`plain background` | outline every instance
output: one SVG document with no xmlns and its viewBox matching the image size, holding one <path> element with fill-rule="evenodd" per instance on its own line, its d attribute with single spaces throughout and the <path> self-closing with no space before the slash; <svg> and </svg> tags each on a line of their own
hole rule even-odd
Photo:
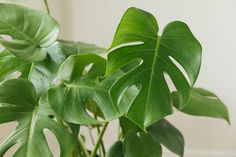
<svg viewBox="0 0 236 157">
<path fill-rule="evenodd" d="M 122 16 L 126 9 L 132 6 L 144 9 L 152 13 L 157 19 L 161 30 L 168 23 L 175 20 L 180 20 L 186 22 L 189 26 L 194 34 L 201 43 L 203 48 L 203 61 L 201 71 L 196 86 L 205 88 L 215 92 L 227 105 L 230 113 L 231 123 L 229 127 L 225 121 L 216 119 L 189 116 L 178 112 L 174 115 L 167 118 L 182 132 L 185 137 L 186 143 L 185 157 L 236 157 L 236 59 L 236 0 L 131 0 L 53 0 L 49 0 L 52 11 L 52 15 L 61 23 L 61 38 L 77 41 L 79 40 L 91 43 L 95 43 L 100 46 L 109 47 L 116 28 Z M 110 145 L 114 141 L 117 134 L 117 124 L 113 123 L 106 134 L 106 146 Z M 2 142 L 5 136 L 12 130 L 14 125 L 0 125 L 0 141 Z M 25 5 L 38 9 L 44 10 L 43 0 L 28 0 Z M 52 146 L 56 152 L 58 146 L 52 142 Z M 166 157 L 172 157 L 171 153 L 165 151 Z"/>
</svg>

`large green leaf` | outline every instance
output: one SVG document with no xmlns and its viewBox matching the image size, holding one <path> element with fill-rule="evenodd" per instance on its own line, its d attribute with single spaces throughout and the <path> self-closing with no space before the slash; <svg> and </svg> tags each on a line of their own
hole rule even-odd
<svg viewBox="0 0 236 157">
<path fill-rule="evenodd" d="M 0 156 L 3 156 L 6 152 L 9 149 L 16 144 L 19 144 L 19 146 L 13 157 L 53 157 L 48 145 L 44 134 L 44 130 L 47 129 L 51 131 L 56 137 L 59 143 L 61 151 L 61 157 L 68 157 L 74 146 L 74 142 L 72 136 L 65 127 L 50 117 L 56 116 L 55 115 L 47 101 L 45 93 L 37 103 L 36 93 L 32 83 L 24 79 L 14 79 L 12 80 L 5 81 L 0 84 L 0 123 L 6 123 L 12 121 L 17 121 L 18 125 L 16 129 L 0 146 Z"/>
<path fill-rule="evenodd" d="M 184 138 L 180 131 L 176 128 L 170 123 L 167 120 L 163 119 L 149 126 L 147 129 L 147 133 L 151 135 L 155 138 L 157 144 L 158 143 L 159 143 L 163 145 L 171 151 L 181 156 L 182 157 L 184 153 Z M 122 128 L 122 132 L 124 135 L 125 136 L 130 132 L 137 132 L 135 133 L 142 132 L 142 131 L 136 124 L 124 117 L 120 118 L 120 124 Z"/>
<path fill-rule="evenodd" d="M 78 42 L 62 40 L 59 40 L 59 44 L 60 42 L 61 47 L 66 55 L 68 56 L 76 54 L 84 54 L 89 53 L 102 54 L 106 52 L 106 49 L 99 47 L 94 44 L 91 44 L 79 41 Z"/>
<path fill-rule="evenodd" d="M 45 13 L 20 6 L 13 4 L 6 4 L 2 3 L 4 4 L 0 4 L 0 35 L 9 35 L 12 39 L 6 39 L 0 38 L 0 43 L 16 56 L 23 59 L 31 61 L 37 61 L 42 60 L 46 57 L 46 53 L 45 48 L 49 46 L 54 43 L 57 39 L 59 34 L 59 26 L 57 22 L 50 16 Z"/>
<path fill-rule="evenodd" d="M 49 102 L 55 111 L 59 116 L 64 118 L 68 122 L 80 124 L 95 124 L 99 122 L 91 116 L 89 114 L 86 110 L 85 106 L 88 101 L 92 101 L 96 103 L 100 109 L 103 114 L 105 121 L 108 121 L 118 117 L 120 114 L 112 102 L 108 91 L 111 84 L 110 78 L 107 78 L 101 81 L 100 81 L 105 72 L 106 63 L 105 59 L 94 54 L 85 54 L 79 55 L 70 56 L 62 65 L 59 70 L 58 76 L 61 81 L 60 85 L 50 88 L 48 92 L 48 96 Z M 89 64 L 91 66 L 89 70 L 88 68 Z"/>
<path fill-rule="evenodd" d="M 123 17 L 120 23 L 112 43 L 108 57 L 107 75 L 111 74 L 121 68 L 133 61 L 139 61 L 139 64 L 137 64 L 115 83 L 111 90 L 111 95 L 113 100 L 117 104 L 122 93 L 129 87 L 133 85 L 141 85 L 140 91 L 135 99 L 127 110 L 127 117 L 144 129 L 151 124 L 160 119 L 173 112 L 172 106 L 171 95 L 166 81 L 164 75 L 165 73 L 169 75 L 180 95 L 180 109 L 184 107 L 189 99 L 189 93 L 198 75 L 201 61 L 201 46 L 195 38 L 186 24 L 179 21 L 172 22 L 167 25 L 163 31 L 162 36 L 158 35 L 158 26 L 156 20 L 151 14 L 136 8 L 130 8 Z M 188 76 L 184 76 L 184 72 L 182 72 L 183 69 Z M 182 66 L 179 69 L 176 63 Z"/>
<path fill-rule="evenodd" d="M 188 114 L 196 116 L 205 116 L 210 117 L 223 119 L 230 123 L 229 113 L 228 112 L 227 108 L 223 102 L 213 93 L 207 90 L 200 88 L 193 88 L 191 92 L 191 97 L 186 107 L 183 109 L 181 111 Z M 177 92 L 173 92 L 172 95 L 175 107 L 178 108 L 179 106 L 178 100 L 179 98 Z"/>
<path fill-rule="evenodd" d="M 158 143 L 153 135 L 144 133 L 145 132 L 128 132 L 124 139 L 124 143 L 123 145 L 125 157 L 161 157 L 162 155 L 162 149 L 160 144 Z"/>
</svg>

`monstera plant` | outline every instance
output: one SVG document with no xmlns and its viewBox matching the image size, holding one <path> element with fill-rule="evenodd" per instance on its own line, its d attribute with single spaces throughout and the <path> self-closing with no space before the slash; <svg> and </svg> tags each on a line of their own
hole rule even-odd
<svg viewBox="0 0 236 157">
<path fill-rule="evenodd" d="M 0 43 L 4 48 L 0 53 L 0 124 L 16 121 L 18 125 L 14 131 L 10 134 L 0 146 L 0 156 L 4 156 L 9 149 L 16 145 L 18 146 L 12 157 L 52 157 L 53 155 L 44 132 L 49 131 L 54 134 L 60 147 L 60 157 L 162 157 L 162 147 L 166 147 L 174 153 L 182 157 L 184 156 L 184 136 L 165 118 L 176 110 L 195 116 L 205 116 L 224 119 L 229 123 L 229 118 L 227 108 L 219 98 L 211 92 L 201 88 L 193 88 L 200 71 L 202 51 L 201 45 L 184 22 L 178 21 L 171 22 L 161 31 L 156 20 L 152 14 L 137 8 L 129 8 L 125 13 L 118 27 L 111 45 L 108 49 L 100 48 L 93 44 L 81 42 L 66 41 L 58 38 L 59 34 L 59 24 L 50 14 L 48 3 L 44 1 L 48 11 L 47 13 L 34 10 L 15 4 L 10 4 L 11 1 L 1 0 L 0 9 Z M 120 133 L 116 142 L 107 149 L 104 145 L 103 136 L 110 121 L 118 119 Z M 80 130 L 80 126 L 87 127 L 90 131 L 97 130 L 98 134 L 95 138 L 92 133 L 93 148 L 88 149 L 86 142 L 88 137 L 84 137 Z M 176 91 L 170 87 L 170 80 L 174 85 Z"/>
</svg>

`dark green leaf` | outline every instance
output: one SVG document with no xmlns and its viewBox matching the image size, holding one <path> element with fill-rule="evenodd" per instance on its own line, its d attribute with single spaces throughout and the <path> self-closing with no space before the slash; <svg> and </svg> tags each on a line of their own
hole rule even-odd
<svg viewBox="0 0 236 157">
<path fill-rule="evenodd" d="M 173 152 L 181 156 L 182 157 L 184 152 L 184 138 L 180 131 L 177 129 L 165 119 L 162 119 L 148 127 L 147 130 L 148 134 L 150 134 L 154 137 L 155 137 L 157 143 L 159 143 L 163 145 Z M 123 117 L 121 118 L 120 119 L 120 123 L 124 136 L 130 132 L 142 132 L 142 131 L 136 124 L 124 117 Z"/>
<path fill-rule="evenodd" d="M 0 156 L 3 156 L 10 148 L 16 144 L 20 144 L 17 150 L 13 156 L 16 157 L 53 157 L 48 145 L 43 130 L 47 129 L 53 133 L 56 137 L 59 143 L 61 151 L 61 157 L 68 157 L 73 149 L 74 145 L 74 141 L 71 134 L 67 130 L 65 127 L 53 119 L 51 118 L 55 115 L 49 104 L 47 102 L 47 97 L 45 93 L 37 103 L 36 93 L 33 85 L 29 81 L 22 79 L 14 79 L 0 83 L 0 104 L 2 105 L 0 108 L 0 123 L 4 123 L 12 121 L 17 121 L 18 125 L 16 129 L 0 146 Z"/>
<path fill-rule="evenodd" d="M 123 147 L 123 143 L 121 141 L 117 141 L 117 142 L 113 144 L 106 155 L 106 157 L 124 157 Z"/>
<path fill-rule="evenodd" d="M 85 106 L 87 101 L 94 101 L 98 106 L 102 112 L 104 117 L 105 121 L 108 121 L 116 118 L 120 116 L 120 114 L 111 100 L 108 90 L 111 85 L 109 79 L 111 78 L 107 78 L 101 82 L 99 81 L 104 74 L 105 70 L 106 63 L 105 59 L 94 54 L 85 54 L 79 55 L 71 56 L 63 63 L 59 70 L 58 76 L 62 83 L 60 85 L 53 87 L 49 89 L 48 94 L 49 102 L 57 114 L 63 118 L 67 121 L 72 123 L 83 124 L 96 124 L 99 122 L 87 113 Z M 87 68 L 91 65 L 90 69 Z"/>
<path fill-rule="evenodd" d="M 20 6 L 13 4 L 6 4 L 2 3 L 4 4 L 0 4 L 0 35 L 10 35 L 11 39 L 0 38 L 0 43 L 16 56 L 25 60 L 33 61 L 37 61 L 42 60 L 46 57 L 46 53 L 45 49 L 56 41 L 59 34 L 59 25 L 52 17 L 45 13 Z"/>
<path fill-rule="evenodd" d="M 83 42 L 78 41 L 78 42 L 69 41 L 63 40 L 59 40 L 59 41 L 61 45 L 61 47 L 66 55 L 68 56 L 76 54 L 84 54 L 88 53 L 101 54 L 106 52 L 106 49 L 99 47 L 94 44 L 90 44 Z"/>
<path fill-rule="evenodd" d="M 109 75 L 132 62 L 135 66 L 130 70 L 114 84 L 111 90 L 111 95 L 114 102 L 118 104 L 121 96 L 127 88 L 133 85 L 140 85 L 141 87 L 137 97 L 133 100 L 131 105 L 127 105 L 127 112 L 126 116 L 144 129 L 151 124 L 172 113 L 172 106 L 171 95 L 163 73 L 165 73 L 169 75 L 180 95 L 180 110 L 185 106 L 189 99 L 189 93 L 197 78 L 199 71 L 201 60 L 201 46 L 195 38 L 186 24 L 179 21 L 169 23 L 165 28 L 161 36 L 157 35 L 159 31 L 157 23 L 155 19 L 151 14 L 139 9 L 134 8 L 130 8 L 123 17 L 120 23 L 112 43 L 108 57 L 107 75 Z M 181 69 L 183 69 L 188 74 L 185 77 Z M 175 63 L 176 62 L 182 66 L 180 69 Z M 139 60 L 139 64 L 135 63 Z"/>
<path fill-rule="evenodd" d="M 230 123 L 229 114 L 227 108 L 223 102 L 213 93 L 207 90 L 200 88 L 193 88 L 191 92 L 191 97 L 186 107 L 183 109 L 181 111 L 188 114 L 196 116 L 205 116 L 210 117 L 223 119 Z M 179 98 L 177 92 L 173 92 L 172 95 L 175 107 L 178 108 L 179 106 L 178 100 Z"/>
<path fill-rule="evenodd" d="M 124 144 L 123 145 L 125 157 L 161 157 L 162 155 L 162 150 L 161 145 L 157 142 L 155 137 L 150 134 L 147 134 L 143 132 L 130 132 L 125 136 L 124 140 Z"/>
<path fill-rule="evenodd" d="M 183 157 L 184 151 L 184 138 L 180 131 L 176 128 L 170 123 L 166 120 L 163 119 L 153 124 L 149 127 L 148 128 L 148 132 L 154 136 L 155 136 L 158 141 L 163 145 L 173 152 Z"/>
</svg>

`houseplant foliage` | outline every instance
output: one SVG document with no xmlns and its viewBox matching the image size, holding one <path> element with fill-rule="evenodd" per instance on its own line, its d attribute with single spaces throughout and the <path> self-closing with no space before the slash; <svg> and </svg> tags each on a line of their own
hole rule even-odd
<svg viewBox="0 0 236 157">
<path fill-rule="evenodd" d="M 59 34 L 59 23 L 49 15 L 49 7 L 46 0 L 45 2 L 48 13 L 37 11 L 4 1 L 0 5 L 0 43 L 4 48 L 0 53 L 0 124 L 15 121 L 19 124 L 0 146 L 0 157 L 4 155 L 13 145 L 18 145 L 13 157 L 49 157 L 53 156 L 44 133 L 46 129 L 54 134 L 60 147 L 60 157 L 162 157 L 162 146 L 182 157 L 184 153 L 184 138 L 180 131 L 167 120 L 166 116 L 173 114 L 175 109 L 187 114 L 198 116 L 204 116 L 223 119 L 230 123 L 227 108 L 215 94 L 202 88 L 193 88 L 199 72 L 201 63 L 201 46 L 186 24 L 180 21 L 175 21 L 168 24 L 160 34 L 158 23 L 153 15 L 143 10 L 136 8 L 129 8 L 125 13 L 118 27 L 111 45 L 109 49 L 100 48 L 93 44 L 81 42 L 66 41 L 58 38 Z M 106 151 L 104 147 L 103 136 L 110 121 L 118 118 L 121 130 L 118 140 Z M 95 142 L 92 150 L 88 149 L 85 144 L 86 140 L 80 132 L 80 126 L 88 127 L 90 131 L 95 129 L 99 132 Z M 166 76 L 167 74 L 175 86 L 176 90 L 172 92 L 169 88 Z M 99 55 L 107 53 L 107 60 Z"/>
</svg>

